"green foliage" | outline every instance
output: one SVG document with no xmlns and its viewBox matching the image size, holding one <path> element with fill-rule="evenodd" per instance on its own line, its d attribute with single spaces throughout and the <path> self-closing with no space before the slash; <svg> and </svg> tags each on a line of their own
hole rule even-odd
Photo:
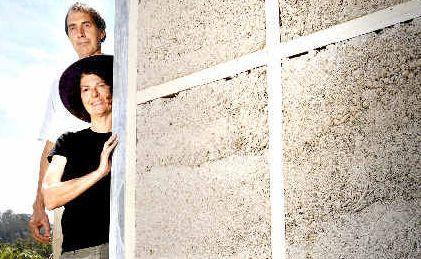
<svg viewBox="0 0 421 259">
<path fill-rule="evenodd" d="M 34 241 L 30 239 L 22 240 L 24 239 L 20 239 L 13 243 L 0 243 L 0 259 L 41 259 L 48 258 L 52 252 L 51 245 L 49 244 L 41 244 Z"/>
<path fill-rule="evenodd" d="M 42 244 L 35 241 L 31 238 L 28 227 L 30 216 L 26 214 L 15 214 L 10 210 L 0 213 L 0 259 L 40 259 L 49 258 L 49 256 L 52 252 L 51 244 Z"/>
</svg>

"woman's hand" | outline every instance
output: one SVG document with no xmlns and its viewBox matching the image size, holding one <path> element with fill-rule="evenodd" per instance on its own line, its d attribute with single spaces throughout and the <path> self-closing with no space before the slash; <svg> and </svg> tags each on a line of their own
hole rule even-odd
<svg viewBox="0 0 421 259">
<path fill-rule="evenodd" d="M 116 134 L 113 134 L 104 144 L 103 149 L 101 153 L 100 159 L 100 163 L 98 168 L 97 171 L 99 171 L 101 175 L 105 176 L 106 175 L 110 172 L 111 168 L 111 166 L 110 155 L 118 143 L 118 138 Z"/>
</svg>

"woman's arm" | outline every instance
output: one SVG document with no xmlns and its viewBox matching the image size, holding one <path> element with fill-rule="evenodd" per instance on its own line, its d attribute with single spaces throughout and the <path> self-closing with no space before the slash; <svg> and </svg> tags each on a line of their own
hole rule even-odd
<svg viewBox="0 0 421 259">
<path fill-rule="evenodd" d="M 62 182 L 61 180 L 67 160 L 65 156 L 54 155 L 45 175 L 42 187 L 42 195 L 43 193 L 45 207 L 49 210 L 51 210 L 61 206 L 76 198 L 109 173 L 111 168 L 110 157 L 111 152 L 117 144 L 118 142 L 116 135 L 112 135 L 105 143 L 101 155 L 98 169 L 81 177 Z"/>
<path fill-rule="evenodd" d="M 74 199 L 93 185 L 104 176 L 107 175 L 96 170 L 82 177 L 76 178 L 63 182 L 60 181 L 62 175 L 67 161 L 66 157 L 54 155 L 45 175 L 42 188 L 43 190 L 44 201 L 45 207 L 49 210 L 51 210 L 64 205 L 65 204 Z"/>
</svg>

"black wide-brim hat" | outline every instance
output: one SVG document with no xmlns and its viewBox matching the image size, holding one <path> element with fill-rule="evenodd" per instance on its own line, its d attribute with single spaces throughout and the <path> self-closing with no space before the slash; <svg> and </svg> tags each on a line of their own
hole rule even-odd
<svg viewBox="0 0 421 259">
<path fill-rule="evenodd" d="M 84 58 L 77 61 L 68 67 L 63 73 L 59 82 L 59 92 L 62 102 L 67 110 L 72 114 L 83 121 L 90 122 L 91 119 L 89 114 L 84 107 L 81 98 L 80 84 L 81 74 L 95 74 L 104 80 L 106 84 L 110 86 L 110 90 L 112 93 L 113 77 L 113 55 L 97 55 Z"/>
</svg>

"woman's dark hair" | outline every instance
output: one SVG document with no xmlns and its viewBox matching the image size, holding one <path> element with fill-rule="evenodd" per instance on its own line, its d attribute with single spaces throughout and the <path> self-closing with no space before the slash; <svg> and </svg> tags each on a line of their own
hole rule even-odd
<svg viewBox="0 0 421 259">
<path fill-rule="evenodd" d="M 96 75 L 102 79 L 110 88 L 111 93 L 112 93 L 113 85 L 113 75 L 107 71 L 106 71 L 99 69 L 87 67 L 87 68 L 82 70 L 81 73 L 81 75 L 79 79 L 79 84 L 80 86 L 80 81 L 83 75 L 89 75 L 93 74 Z"/>
</svg>

